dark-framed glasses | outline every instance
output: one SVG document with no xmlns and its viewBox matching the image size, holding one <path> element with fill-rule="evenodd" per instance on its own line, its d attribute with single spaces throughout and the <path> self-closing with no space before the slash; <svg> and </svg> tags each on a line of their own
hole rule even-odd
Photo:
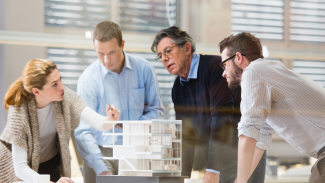
<svg viewBox="0 0 325 183">
<path fill-rule="evenodd" d="M 225 69 L 226 65 L 226 62 L 230 60 L 236 56 L 236 54 L 233 55 L 225 60 L 221 62 L 220 61 L 220 66 L 221 66 L 223 70 L 227 70 Z M 240 55 L 244 56 L 246 55 L 242 54 Z"/>
<path fill-rule="evenodd" d="M 166 48 L 163 52 L 163 54 L 167 57 L 169 57 L 170 53 L 171 55 L 172 48 L 173 48 L 180 45 L 184 44 L 186 43 L 180 43 L 178 44 L 177 44 L 171 47 Z M 162 54 L 158 54 L 160 55 L 157 55 L 155 59 L 158 61 L 161 61 L 162 57 Z"/>
</svg>

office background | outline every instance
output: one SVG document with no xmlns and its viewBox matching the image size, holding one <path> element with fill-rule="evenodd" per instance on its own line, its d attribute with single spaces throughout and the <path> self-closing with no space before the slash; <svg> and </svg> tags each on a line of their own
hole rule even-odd
<svg viewBox="0 0 325 183">
<path fill-rule="evenodd" d="M 325 87 L 325 0 L 0 0 L 0 95 L 2 99 L 10 85 L 20 76 L 25 65 L 32 58 L 48 58 L 56 63 L 66 86 L 75 90 L 78 77 L 87 66 L 96 60 L 96 55 L 91 36 L 94 28 L 100 21 L 109 20 L 118 23 L 122 29 L 124 39 L 126 42 L 125 51 L 147 58 L 155 68 L 166 113 L 160 118 L 169 119 L 175 119 L 171 96 L 171 89 L 175 76 L 170 75 L 165 69 L 161 63 L 154 60 L 155 56 L 150 49 L 154 37 L 159 30 L 174 25 L 178 26 L 187 31 L 193 38 L 197 44 L 197 53 L 220 55 L 218 45 L 221 40 L 231 34 L 245 31 L 253 33 L 262 40 L 264 48 L 264 54 L 269 59 L 281 62 L 287 67 L 311 78 Z M 272 147 L 268 152 L 269 159 L 275 158 L 279 166 L 283 166 L 287 169 L 293 166 L 310 164 L 310 159 L 302 155 L 275 134 Z M 0 133 L 5 126 L 7 113 L 4 108 L 0 106 Z M 199 170 L 200 165 L 196 165 Z"/>
</svg>

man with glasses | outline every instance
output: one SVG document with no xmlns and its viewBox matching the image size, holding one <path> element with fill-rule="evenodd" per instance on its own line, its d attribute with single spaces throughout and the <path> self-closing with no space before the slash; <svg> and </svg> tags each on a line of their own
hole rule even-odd
<svg viewBox="0 0 325 183">
<path fill-rule="evenodd" d="M 314 81 L 293 71 L 288 69 L 280 62 L 265 60 L 262 54 L 262 47 L 259 39 L 249 33 L 242 32 L 236 35 L 231 35 L 219 43 L 223 61 L 222 64 L 225 70 L 222 77 L 227 78 L 229 88 L 235 88 L 241 86 L 242 92 L 241 110 L 242 116 L 238 128 L 239 143 L 238 146 L 238 162 L 237 183 L 246 183 L 266 149 L 271 145 L 272 139 L 272 135 L 276 132 L 285 140 L 290 144 L 296 148 L 302 153 L 318 159 L 311 169 L 311 175 L 309 179 L 309 183 L 325 183 L 325 177 L 325 89 Z"/>
<path fill-rule="evenodd" d="M 163 113 L 163 107 L 160 98 L 159 87 L 153 66 L 145 59 L 128 53 L 124 51 L 124 46 L 125 42 L 122 38 L 122 33 L 120 27 L 113 22 L 105 21 L 98 24 L 95 29 L 93 35 L 93 40 L 98 58 L 97 60 L 84 70 L 78 81 L 77 93 L 85 100 L 88 106 L 100 114 L 106 115 L 106 106 L 111 104 L 121 111 L 120 116 L 120 120 L 147 120 L 156 119 Z M 102 132 L 98 131 L 81 120 L 79 127 L 75 131 L 76 142 L 79 154 L 83 157 L 84 161 L 82 173 L 84 179 L 84 183 L 96 183 L 96 175 L 118 175 L 118 162 L 113 160 L 104 160 L 103 156 L 112 157 L 112 148 L 103 148 L 104 145 L 113 145 L 113 140 L 115 145 L 122 145 L 122 141 L 121 136 L 104 136 Z M 115 133 L 122 133 L 122 126 L 117 125 L 115 129 Z"/>
<path fill-rule="evenodd" d="M 240 117 L 239 107 L 240 101 L 240 89 L 230 90 L 227 86 L 227 82 L 222 76 L 223 69 L 220 67 L 221 57 L 210 55 L 200 55 L 195 53 L 196 47 L 195 43 L 188 33 L 175 26 L 161 30 L 156 36 L 151 48 L 153 52 L 157 53 L 157 60 L 162 62 L 167 71 L 172 74 L 178 76 L 175 81 L 172 90 L 172 98 L 176 114 L 176 119 L 183 121 L 182 126 L 182 175 L 190 177 L 193 166 L 193 162 L 202 162 L 206 164 L 206 172 L 204 176 L 204 183 L 220 182 L 225 183 L 233 183 L 237 175 L 237 127 Z M 253 183 L 257 183 L 264 182 L 265 164 L 264 158 L 259 165 L 259 167 L 250 180 Z M 196 156 L 197 160 L 194 161 L 195 152 L 203 151 L 203 155 Z"/>
</svg>

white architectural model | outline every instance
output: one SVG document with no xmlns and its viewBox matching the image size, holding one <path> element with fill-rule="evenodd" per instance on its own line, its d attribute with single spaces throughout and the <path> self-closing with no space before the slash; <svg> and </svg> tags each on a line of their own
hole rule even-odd
<svg viewBox="0 0 325 183">
<path fill-rule="evenodd" d="M 104 157 L 104 159 L 119 159 L 119 175 L 124 176 L 181 176 L 181 172 L 182 136 L 182 120 L 152 120 L 150 121 L 121 121 L 118 123 L 123 123 L 123 133 L 118 133 L 113 131 L 113 133 L 102 133 L 105 135 L 113 136 L 114 139 L 123 137 L 123 145 L 112 145 L 105 145 L 103 146 L 113 148 L 113 157 Z"/>
</svg>

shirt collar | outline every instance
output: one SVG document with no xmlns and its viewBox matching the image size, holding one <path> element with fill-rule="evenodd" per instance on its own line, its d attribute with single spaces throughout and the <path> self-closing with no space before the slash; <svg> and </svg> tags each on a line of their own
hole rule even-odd
<svg viewBox="0 0 325 183">
<path fill-rule="evenodd" d="M 187 82 L 191 79 L 197 79 L 198 66 L 199 66 L 200 55 L 194 52 L 193 55 L 190 68 L 189 74 L 187 79 L 180 77 L 180 82 L 183 86 L 183 82 Z"/>
<path fill-rule="evenodd" d="M 244 71 L 248 69 L 246 68 L 250 68 L 250 66 L 251 66 L 258 62 L 263 61 L 267 61 L 267 59 L 259 58 L 258 59 L 251 61 L 249 65 L 244 69 Z"/>
<path fill-rule="evenodd" d="M 123 72 L 124 68 L 127 68 L 133 70 L 133 69 L 130 62 L 129 55 L 123 50 L 124 57 L 125 61 L 124 66 L 122 70 Z M 101 63 L 99 59 L 98 59 L 100 66 L 100 67 L 102 71 L 102 77 L 104 77 L 108 74 L 106 73 L 112 73 L 114 72 L 108 69 Z"/>
<path fill-rule="evenodd" d="M 129 69 L 133 70 L 132 66 L 131 65 L 129 55 L 123 50 L 124 55 L 125 59 L 125 67 Z"/>
</svg>

